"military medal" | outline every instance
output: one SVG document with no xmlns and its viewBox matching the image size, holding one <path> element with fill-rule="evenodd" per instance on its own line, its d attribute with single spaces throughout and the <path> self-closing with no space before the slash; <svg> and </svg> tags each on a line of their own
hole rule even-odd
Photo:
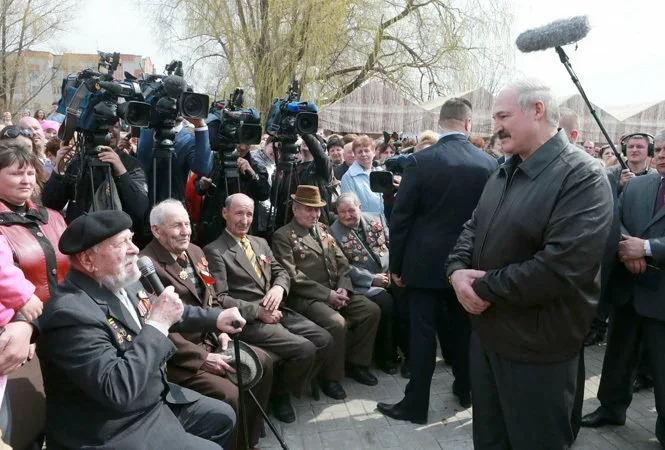
<svg viewBox="0 0 665 450">
<path fill-rule="evenodd" d="M 188 277 L 187 271 L 184 269 L 182 270 L 181 270 L 179 274 L 179 278 L 182 280 L 186 280 Z"/>
<path fill-rule="evenodd" d="M 131 335 L 128 334 L 126 337 L 126 339 L 128 342 L 132 342 L 133 339 Z"/>
</svg>

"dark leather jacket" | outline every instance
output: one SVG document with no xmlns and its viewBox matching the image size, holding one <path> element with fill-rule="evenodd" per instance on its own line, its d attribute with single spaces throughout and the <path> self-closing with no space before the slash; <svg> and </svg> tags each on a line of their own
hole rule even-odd
<svg viewBox="0 0 665 450">
<path fill-rule="evenodd" d="M 14 256 L 14 260 L 25 276 L 36 288 L 35 295 L 43 301 L 47 300 L 59 282 L 63 281 L 65 276 L 69 269 L 69 258 L 58 250 L 58 242 L 66 227 L 63 217 L 57 211 L 37 206 L 28 200 L 26 214 L 23 216 L 9 209 L 4 203 L 0 202 L 0 234 L 4 235 L 11 246 Z"/>
<path fill-rule="evenodd" d="M 493 304 L 480 315 L 471 315 L 472 325 L 485 347 L 510 360 L 526 363 L 550 363 L 566 361 L 578 354 L 595 312 L 600 290 L 599 266 L 612 221 L 613 202 L 611 190 L 604 170 L 590 157 L 569 144 L 564 132 L 560 131 L 523 162 L 515 156 L 490 176 L 472 218 L 466 224 L 448 260 L 447 275 L 459 269 L 471 268 L 486 271 L 485 275 L 474 282 L 473 287 L 477 294 Z"/>
</svg>

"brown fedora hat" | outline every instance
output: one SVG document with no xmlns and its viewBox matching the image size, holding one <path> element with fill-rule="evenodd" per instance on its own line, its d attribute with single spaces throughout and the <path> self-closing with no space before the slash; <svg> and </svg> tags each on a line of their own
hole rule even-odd
<svg viewBox="0 0 665 450">
<path fill-rule="evenodd" d="M 297 189 L 295 194 L 291 194 L 291 198 L 296 202 L 302 204 L 306 206 L 315 207 L 322 207 L 326 205 L 326 201 L 321 200 L 319 190 L 317 186 L 305 185 L 299 185 Z"/>
</svg>

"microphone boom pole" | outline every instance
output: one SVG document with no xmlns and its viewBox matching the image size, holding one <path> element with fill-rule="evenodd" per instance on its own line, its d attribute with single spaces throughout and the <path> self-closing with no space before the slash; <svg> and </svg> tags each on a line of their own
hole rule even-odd
<svg viewBox="0 0 665 450">
<path fill-rule="evenodd" d="M 561 62 L 568 72 L 571 78 L 581 95 L 589 110 L 609 144 L 622 169 L 628 169 L 626 164 L 611 138 L 594 108 L 588 98 L 580 82 L 571 65 L 567 55 L 561 46 L 556 46 L 555 49 L 559 56 Z"/>
</svg>

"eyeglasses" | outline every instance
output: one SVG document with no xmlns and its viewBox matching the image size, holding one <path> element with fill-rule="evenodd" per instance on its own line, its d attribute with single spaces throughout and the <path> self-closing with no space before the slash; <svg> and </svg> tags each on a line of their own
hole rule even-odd
<svg viewBox="0 0 665 450">
<path fill-rule="evenodd" d="M 5 128 L 0 135 L 0 139 L 17 138 L 20 134 L 31 139 L 33 138 L 33 133 L 31 130 L 12 126 Z"/>
</svg>

